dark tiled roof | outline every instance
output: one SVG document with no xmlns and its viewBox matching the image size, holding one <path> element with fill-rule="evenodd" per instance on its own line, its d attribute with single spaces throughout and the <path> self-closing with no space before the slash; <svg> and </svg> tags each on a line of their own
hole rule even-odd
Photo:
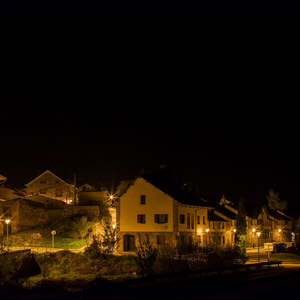
<svg viewBox="0 0 300 300">
<path fill-rule="evenodd" d="M 278 220 L 289 220 L 290 222 L 290 218 L 287 217 L 274 210 L 268 209 L 268 211 L 269 215 L 273 217 Z"/>
<path fill-rule="evenodd" d="M 216 211 L 233 220 L 237 219 L 236 218 L 236 214 L 222 205 L 216 205 L 215 207 L 215 211 Z"/>
<path fill-rule="evenodd" d="M 209 215 L 209 219 L 207 220 L 211 221 L 226 222 L 230 222 L 225 219 L 213 213 L 210 214 Z"/>
<path fill-rule="evenodd" d="M 174 199 L 185 205 L 192 205 L 199 206 L 212 207 L 210 205 L 195 194 L 195 193 L 184 188 L 179 184 L 170 178 L 170 175 L 167 169 L 159 172 L 141 175 L 141 179 L 142 178 L 160 190 Z"/>
</svg>

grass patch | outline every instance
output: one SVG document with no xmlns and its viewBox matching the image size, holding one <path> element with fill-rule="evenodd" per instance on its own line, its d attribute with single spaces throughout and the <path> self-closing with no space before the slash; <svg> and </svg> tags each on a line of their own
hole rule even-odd
<svg viewBox="0 0 300 300">
<path fill-rule="evenodd" d="M 10 235 L 9 240 L 9 246 L 24 247 L 22 246 L 31 247 L 43 247 L 52 248 L 52 237 L 51 233 L 49 234 L 48 230 L 46 231 L 40 228 L 36 228 L 38 229 L 33 229 L 21 232 L 15 233 Z M 65 249 L 80 249 L 88 244 L 85 239 L 79 239 L 71 237 L 65 233 L 59 233 L 54 236 L 54 248 Z"/>
<path fill-rule="evenodd" d="M 296 253 L 285 252 L 281 253 L 270 253 L 269 258 L 271 259 L 269 260 L 282 261 L 283 263 L 288 262 L 295 263 L 299 263 L 300 265 L 300 257 L 299 253 Z M 266 251 L 263 251 L 259 253 L 260 260 L 263 261 L 267 260 L 268 256 L 265 252 Z M 257 260 L 258 258 L 258 253 L 248 253 L 247 256 L 252 260 Z"/>
</svg>

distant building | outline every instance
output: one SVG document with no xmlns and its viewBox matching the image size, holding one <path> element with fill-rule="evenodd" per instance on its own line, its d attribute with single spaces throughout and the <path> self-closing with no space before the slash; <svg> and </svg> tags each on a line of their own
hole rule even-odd
<svg viewBox="0 0 300 300">
<path fill-rule="evenodd" d="M 77 203 L 77 198 L 75 189 L 74 184 L 68 183 L 51 172 L 51 171 L 47 170 L 41 174 L 30 182 L 25 184 L 26 188 L 26 196 L 35 196 L 39 195 L 58 200 L 63 201 L 68 204 L 72 204 Z"/>
</svg>

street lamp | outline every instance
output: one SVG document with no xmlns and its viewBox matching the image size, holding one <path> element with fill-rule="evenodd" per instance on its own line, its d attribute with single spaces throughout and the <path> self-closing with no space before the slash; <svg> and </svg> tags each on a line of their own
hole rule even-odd
<svg viewBox="0 0 300 300">
<path fill-rule="evenodd" d="M 233 245 L 235 245 L 235 240 L 236 228 L 234 228 L 233 231 L 234 232 L 233 239 Z"/>
<path fill-rule="evenodd" d="M 278 239 L 280 243 L 280 237 L 281 229 L 278 229 Z"/>
<path fill-rule="evenodd" d="M 257 232 L 258 242 L 258 261 L 260 261 L 259 252 L 259 238 L 261 233 L 259 232 Z"/>
<path fill-rule="evenodd" d="M 254 234 L 256 230 L 254 227 L 252 230 L 253 234 L 252 243 L 253 249 L 254 247 Z"/>
<path fill-rule="evenodd" d="M 8 224 L 9 226 L 10 220 L 9 219 L 5 220 L 5 221 L 7 225 L 7 245 L 9 241 L 8 238 L 8 233 L 9 229 Z"/>
<path fill-rule="evenodd" d="M 206 228 L 205 230 L 207 234 L 207 237 L 206 244 L 208 244 L 208 238 L 209 228 Z"/>
</svg>

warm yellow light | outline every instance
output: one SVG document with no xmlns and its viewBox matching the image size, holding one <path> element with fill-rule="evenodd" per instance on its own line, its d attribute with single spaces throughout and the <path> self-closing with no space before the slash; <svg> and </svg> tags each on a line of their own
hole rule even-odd
<svg viewBox="0 0 300 300">
<path fill-rule="evenodd" d="M 257 236 L 260 237 L 261 232 L 257 232 Z"/>
<path fill-rule="evenodd" d="M 234 234 L 236 231 L 236 229 L 233 229 Z"/>
<path fill-rule="evenodd" d="M 116 227 L 116 225 L 114 224 L 112 226 L 114 230 Z"/>
<path fill-rule="evenodd" d="M 281 229 L 278 229 L 279 234 L 281 231 Z"/>
<path fill-rule="evenodd" d="M 207 228 L 205 230 L 207 234 L 209 232 L 209 228 Z"/>
<path fill-rule="evenodd" d="M 252 231 L 253 233 L 257 230 L 253 228 Z"/>
<path fill-rule="evenodd" d="M 11 221 L 7 219 L 6 221 L 5 219 L 6 224 L 9 224 L 10 222 Z"/>
</svg>

